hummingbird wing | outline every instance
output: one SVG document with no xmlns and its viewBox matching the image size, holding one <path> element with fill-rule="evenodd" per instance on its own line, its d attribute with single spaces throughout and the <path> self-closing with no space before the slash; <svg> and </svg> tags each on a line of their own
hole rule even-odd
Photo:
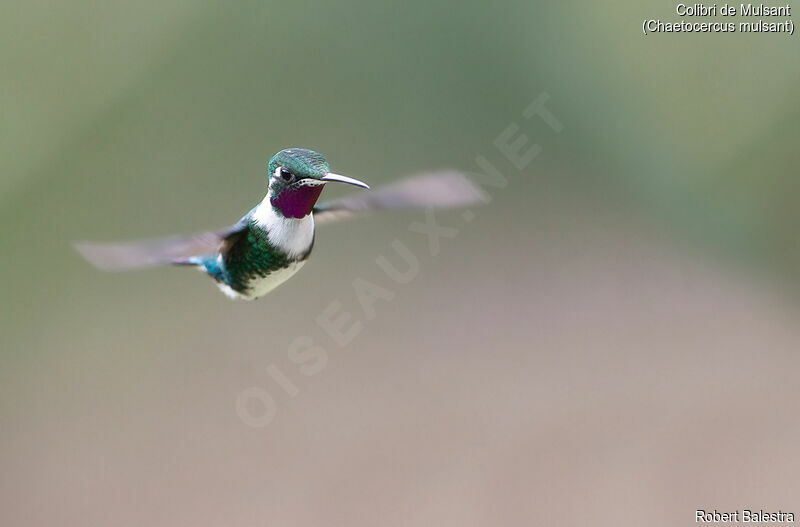
<svg viewBox="0 0 800 527">
<path fill-rule="evenodd" d="M 128 242 L 110 243 L 77 242 L 73 244 L 76 250 L 88 261 L 99 269 L 106 271 L 120 271 L 173 263 L 192 263 L 189 259 L 194 256 L 213 254 L 220 250 L 227 241 L 233 239 L 247 227 L 252 211 L 235 224 L 227 228 L 216 231 L 209 231 L 187 236 L 176 236 Z"/>
<path fill-rule="evenodd" d="M 378 189 L 356 194 L 348 197 L 318 204 L 313 210 L 315 223 L 320 224 L 346 219 L 374 210 L 426 208 L 450 208 L 487 202 L 488 197 L 462 173 L 451 170 L 445 170 L 412 176 Z"/>
</svg>

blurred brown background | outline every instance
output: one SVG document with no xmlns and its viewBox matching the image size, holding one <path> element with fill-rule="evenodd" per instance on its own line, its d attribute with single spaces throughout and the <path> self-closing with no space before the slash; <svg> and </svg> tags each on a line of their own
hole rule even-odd
<svg viewBox="0 0 800 527">
<path fill-rule="evenodd" d="M 681 525 L 693 523 L 695 508 L 800 510 L 797 447 L 800 254 L 797 161 L 800 72 L 797 38 L 778 34 L 640 34 L 643 18 L 679 21 L 672 4 L 660 2 L 396 2 L 89 2 L 0 2 L 0 209 L 2 248 L 0 343 L 0 524 L 25 526 L 480 525 Z M 419 170 L 444 166 L 479 172 L 475 157 L 484 154 L 509 180 L 467 225 L 458 210 L 437 214 L 437 221 L 460 231 L 431 256 L 426 238 L 407 229 L 422 213 L 390 214 L 320 229 L 312 260 L 294 279 L 257 303 L 230 303 L 199 273 L 167 268 L 112 276 L 94 271 L 69 248 L 71 239 L 113 240 L 182 233 L 231 224 L 264 196 L 264 164 L 276 150 L 299 145 L 326 153 L 334 169 L 378 185 Z M 419 258 L 419 275 L 407 286 L 390 282 L 374 262 L 398 238 Z M 514 122 L 543 152 L 520 172 L 492 144 Z M 274 398 L 276 415 L 266 428 L 249 428 L 236 412 L 236 398 L 253 386 Z M 353 342 L 340 347 L 314 320 L 334 300 L 364 326 Z M 286 352 L 301 335 L 327 350 L 326 368 L 307 377 Z M 360 277 L 392 290 L 394 299 L 375 303 L 376 318 L 366 320 L 351 286 Z M 560 134 L 520 113 L 542 91 L 550 94 L 549 108 L 565 126 Z M 291 395 L 272 378 L 277 370 L 295 387 Z"/>
</svg>

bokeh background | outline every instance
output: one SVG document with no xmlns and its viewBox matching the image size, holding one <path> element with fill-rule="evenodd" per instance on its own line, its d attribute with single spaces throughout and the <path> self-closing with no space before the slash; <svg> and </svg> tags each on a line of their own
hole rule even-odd
<svg viewBox="0 0 800 527">
<path fill-rule="evenodd" d="M 800 386 L 798 144 L 800 133 L 798 37 L 779 34 L 670 34 L 642 36 L 642 19 L 679 20 L 669 2 L 416 2 L 219 2 L 207 0 L 0 2 L 0 251 L 0 524 L 5 526 L 502 525 L 679 525 L 693 523 L 695 508 L 800 510 Z M 71 239 L 115 240 L 189 232 L 231 224 L 263 197 L 266 159 L 288 145 L 325 152 L 335 170 L 379 185 L 420 170 L 447 166 L 476 172 L 475 156 L 486 155 L 509 180 L 467 225 L 453 210 L 436 218 L 460 231 L 432 257 L 425 237 L 407 230 L 420 213 L 388 214 L 320 229 L 311 262 L 291 281 L 257 303 L 229 302 L 201 275 L 174 267 L 118 275 L 97 272 L 70 250 Z M 374 263 L 394 239 L 402 240 L 420 260 L 420 274 L 408 285 L 392 284 Z M 492 142 L 512 122 L 543 152 L 521 172 L 501 157 Z M 334 300 L 364 325 L 356 339 L 340 348 L 314 320 Z M 265 428 L 249 428 L 236 413 L 236 397 L 253 386 L 274 398 L 276 415 Z M 286 354 L 292 340 L 306 334 L 328 353 L 326 368 L 309 377 Z M 376 318 L 366 321 L 351 287 L 357 277 L 392 289 L 394 299 L 376 303 Z M 566 127 L 560 134 L 520 113 L 542 91 L 550 94 L 549 108 Z M 297 388 L 290 396 L 269 374 L 277 369 Z"/>
</svg>

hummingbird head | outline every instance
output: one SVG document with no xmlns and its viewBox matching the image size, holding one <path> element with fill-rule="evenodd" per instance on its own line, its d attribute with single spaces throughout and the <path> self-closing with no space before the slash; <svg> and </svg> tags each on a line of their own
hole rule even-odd
<svg viewBox="0 0 800 527">
<path fill-rule="evenodd" d="M 330 181 L 347 183 L 369 189 L 368 185 L 355 179 L 331 173 L 327 159 L 322 155 L 311 150 L 299 148 L 290 148 L 279 152 L 268 162 L 268 183 L 270 202 L 275 209 L 286 218 L 302 218 L 310 214 L 326 183 Z"/>
</svg>

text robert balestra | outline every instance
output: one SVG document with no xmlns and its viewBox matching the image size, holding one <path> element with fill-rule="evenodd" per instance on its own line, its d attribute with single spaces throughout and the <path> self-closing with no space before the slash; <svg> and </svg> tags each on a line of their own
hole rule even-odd
<svg viewBox="0 0 800 527">
<path fill-rule="evenodd" d="M 794 512 L 776 511 L 771 511 L 746 509 L 721 512 L 715 509 L 710 511 L 702 509 L 696 509 L 695 523 L 794 523 L 795 517 Z"/>
</svg>

